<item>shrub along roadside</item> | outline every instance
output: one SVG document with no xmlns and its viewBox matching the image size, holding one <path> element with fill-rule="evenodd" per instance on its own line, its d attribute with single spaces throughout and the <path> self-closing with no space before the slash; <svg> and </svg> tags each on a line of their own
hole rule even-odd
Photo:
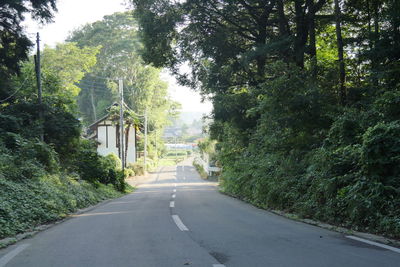
<svg viewBox="0 0 400 267">
<path fill-rule="evenodd" d="M 206 179 L 208 179 L 208 175 L 207 172 L 206 172 L 201 164 L 198 164 L 194 159 L 193 163 L 192 163 L 195 168 L 201 177 L 201 178 Z"/>
<path fill-rule="evenodd" d="M 30 180 L 10 180 L 0 176 L 0 239 L 18 234 L 30 230 L 39 225 L 56 221 L 79 209 L 93 205 L 107 199 L 119 197 L 125 194 L 116 190 L 112 184 L 106 185 L 98 183 L 94 184 L 81 180 L 76 180 L 76 178 L 68 175 L 48 175 L 38 179 Z"/>
</svg>

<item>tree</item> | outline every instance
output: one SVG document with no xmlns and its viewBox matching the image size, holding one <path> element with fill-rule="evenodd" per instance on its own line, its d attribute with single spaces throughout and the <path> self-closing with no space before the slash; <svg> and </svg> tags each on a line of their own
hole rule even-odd
<svg viewBox="0 0 400 267">
<path fill-rule="evenodd" d="M 56 48 L 45 47 L 43 53 L 43 68 L 47 71 L 54 71 L 60 80 L 63 88 L 64 94 L 76 97 L 80 92 L 80 88 L 75 83 L 79 83 L 86 73 L 90 72 L 96 63 L 96 56 L 99 52 L 102 46 L 88 47 L 88 46 L 80 48 L 74 43 L 65 43 L 61 44 L 57 44 Z"/>
<path fill-rule="evenodd" d="M 161 70 L 145 64 L 141 56 L 142 43 L 138 40 L 137 23 L 130 12 L 126 12 L 105 16 L 102 20 L 84 26 L 71 34 L 69 41 L 76 42 L 79 47 L 98 45 L 102 45 L 97 58 L 97 62 L 92 71 L 86 75 L 78 85 L 82 90 L 78 98 L 80 109 L 84 117 L 84 123 L 89 124 L 107 113 L 106 109 L 118 100 L 118 91 L 115 80 L 120 77 L 124 77 L 124 99 L 129 109 L 138 115 L 143 117 L 147 111 L 149 118 L 149 132 L 159 139 L 165 125 L 169 123 L 168 116 L 176 110 L 176 103 L 168 97 L 168 84 L 160 79 Z"/>
<path fill-rule="evenodd" d="M 287 1 L 233 0 L 196 0 L 180 1 L 158 0 L 132 0 L 144 45 L 144 60 L 157 66 L 170 68 L 183 84 L 191 86 L 213 101 L 212 122 L 209 127 L 211 139 L 217 140 L 216 153 L 222 167 L 221 184 L 226 192 L 264 207 L 294 211 L 302 215 L 335 224 L 352 226 L 399 237 L 398 219 L 400 215 L 398 205 L 400 199 L 396 160 L 400 157 L 398 149 L 384 149 L 382 144 L 393 144 L 400 119 L 398 110 L 400 85 L 400 0 L 293 0 Z M 181 66 L 189 66 L 191 70 L 187 73 L 180 72 Z"/>
<path fill-rule="evenodd" d="M 46 22 L 50 22 L 53 16 L 53 12 L 56 11 L 56 0 L 5 0 L 0 2 L 0 100 L 10 95 L 10 82 L 9 80 L 12 75 L 19 73 L 21 62 L 28 59 L 28 53 L 32 43 L 24 32 L 21 24 L 24 20 L 26 14 L 30 13 L 33 18 L 43 23 Z"/>
</svg>

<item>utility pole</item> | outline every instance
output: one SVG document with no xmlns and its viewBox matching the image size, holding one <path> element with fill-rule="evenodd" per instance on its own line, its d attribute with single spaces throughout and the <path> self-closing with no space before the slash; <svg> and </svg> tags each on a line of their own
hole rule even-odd
<svg viewBox="0 0 400 267">
<path fill-rule="evenodd" d="M 147 169 L 146 161 L 147 155 L 147 138 L 148 124 L 147 126 L 148 122 L 148 111 L 146 106 L 145 113 L 145 133 L 144 150 L 144 170 L 146 173 Z"/>
<path fill-rule="evenodd" d="M 155 149 L 156 153 L 157 165 L 158 167 L 158 151 L 157 148 L 158 150 L 157 145 L 157 129 L 155 126 Z"/>
<path fill-rule="evenodd" d="M 124 170 L 125 166 L 125 158 L 124 139 L 124 125 L 123 106 L 124 101 L 123 98 L 123 81 L 120 77 L 119 79 L 119 84 L 120 102 L 120 148 L 121 154 L 122 170 Z"/>
<path fill-rule="evenodd" d="M 40 50 L 40 37 L 38 32 L 37 34 L 37 39 L 36 37 L 37 47 L 37 53 L 35 62 L 36 64 L 37 85 L 38 89 L 38 96 L 39 104 L 42 104 L 42 92 L 41 73 L 41 69 Z"/>
<path fill-rule="evenodd" d="M 41 69 L 40 50 L 40 36 L 38 31 L 36 40 L 37 44 L 37 54 L 38 55 L 34 56 L 36 75 L 37 84 L 38 92 L 38 101 L 40 110 L 39 111 L 39 118 L 41 122 L 43 118 L 42 108 L 41 106 L 42 104 L 42 90 L 41 73 Z M 42 127 L 40 135 L 40 139 L 43 143 L 44 140 L 43 127 Z"/>
</svg>

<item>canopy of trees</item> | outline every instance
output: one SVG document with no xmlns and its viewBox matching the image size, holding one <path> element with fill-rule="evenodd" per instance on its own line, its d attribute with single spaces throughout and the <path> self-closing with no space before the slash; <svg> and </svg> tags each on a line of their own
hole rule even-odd
<svg viewBox="0 0 400 267">
<path fill-rule="evenodd" d="M 245 199 L 263 207 L 283 209 L 328 222 L 400 237 L 400 185 L 399 152 L 400 114 L 398 110 L 400 91 L 400 15 L 400 0 L 290 0 L 233 0 L 195 0 L 179 1 L 157 0 L 132 0 L 144 45 L 144 59 L 156 66 L 166 66 L 175 72 L 181 83 L 199 90 L 213 102 L 213 123 L 210 127 L 210 136 L 218 141 L 217 149 L 223 170 L 221 178 L 223 188 L 226 192 Z M 185 64 L 191 66 L 191 72 L 183 74 L 178 70 Z"/>
<path fill-rule="evenodd" d="M 28 58 L 28 50 L 32 43 L 22 30 L 23 29 L 21 24 L 24 20 L 25 16 L 27 13 L 31 14 L 33 18 L 42 22 L 50 22 L 53 16 L 52 12 L 56 11 L 55 0 L 43 0 L 37 1 L 29 0 L 31 1 L 23 0 L 3 0 L 0 4 L 0 33 L 1 31 L 0 40 L 0 63 L 2 66 L 2 71 L 6 70 L 12 73 L 15 73 L 19 71 L 19 65 L 20 61 Z"/>
<path fill-rule="evenodd" d="M 101 46 L 100 51 L 97 57 L 97 62 L 92 71 L 83 77 L 78 86 L 82 89 L 78 97 L 78 103 L 86 124 L 90 124 L 107 113 L 107 108 L 119 99 L 118 89 L 115 80 L 120 77 L 124 79 L 124 100 L 128 108 L 141 117 L 143 123 L 146 110 L 149 118 L 149 128 L 151 144 L 149 148 L 154 157 L 156 153 L 152 148 L 156 142 L 160 143 L 163 129 L 169 122 L 169 115 L 174 114 L 179 105 L 168 98 L 168 84 L 160 79 L 160 70 L 144 63 L 140 54 L 142 46 L 137 34 L 137 23 L 130 12 L 105 16 L 103 20 L 86 25 L 72 33 L 68 40 L 77 43 L 80 47 L 91 46 Z M 142 141 L 139 146 L 143 146 Z M 158 148 L 163 148 L 159 144 Z"/>
</svg>

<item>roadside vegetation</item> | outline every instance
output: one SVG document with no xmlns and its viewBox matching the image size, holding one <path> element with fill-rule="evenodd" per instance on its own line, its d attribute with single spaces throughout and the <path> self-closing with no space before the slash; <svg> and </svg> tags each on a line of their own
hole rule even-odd
<svg viewBox="0 0 400 267">
<path fill-rule="evenodd" d="M 140 173 L 140 162 L 122 172 L 121 162 L 116 155 L 100 156 L 96 151 L 97 144 L 84 138 L 85 132 L 84 125 L 88 125 L 105 114 L 107 107 L 118 98 L 116 82 L 108 78 L 125 76 L 134 72 L 142 80 L 126 81 L 127 112 L 135 113 L 135 118 L 143 115 L 146 107 L 149 113 L 149 165 L 157 158 L 163 148 L 163 143 L 160 137 L 168 116 L 174 116 L 179 105 L 167 97 L 167 84 L 159 79 L 160 70 L 144 64 L 138 52 L 141 45 L 136 38 L 135 23 L 129 13 L 119 13 L 106 17 L 102 21 L 84 26 L 73 33 L 69 42 L 61 43 L 53 47 L 44 47 L 41 52 L 41 67 L 42 101 L 39 101 L 35 59 L 28 52 L 34 46 L 23 31 L 21 24 L 27 12 L 33 14 L 36 19 L 49 23 L 56 8 L 54 0 L 45 0 L 30 6 L 26 1 L 10 1 L 0 4 L 0 8 L 8 17 L 0 18 L 0 55 L 0 239 L 31 230 L 40 225 L 50 223 L 65 217 L 77 210 L 111 198 L 119 197 L 133 190 L 125 181 L 126 176 Z M 138 123 L 138 133 L 143 127 L 143 123 Z M 138 148 L 143 150 L 143 137 Z M 111 40 L 105 36 L 119 35 Z M 159 151 L 153 149 L 158 143 Z M 92 77 L 101 77 L 100 81 Z"/>
<path fill-rule="evenodd" d="M 191 155 L 193 153 L 189 150 L 184 150 L 180 149 L 182 150 L 167 150 L 165 154 L 159 160 L 159 166 L 173 166 L 177 164 L 185 159 Z"/>
<path fill-rule="evenodd" d="M 199 174 L 201 178 L 206 179 L 208 179 L 208 175 L 206 171 L 204 169 L 202 165 L 198 163 L 194 160 L 193 163 L 193 165 Z"/>
<path fill-rule="evenodd" d="M 218 141 L 216 147 L 217 159 L 223 170 L 220 179 L 222 188 L 225 192 L 261 207 L 284 210 L 305 217 L 400 239 L 400 138 L 400 67 L 399 1 L 319 1 L 314 0 L 272 1 L 256 0 L 242 1 L 192 0 L 183 2 L 146 0 L 131 0 L 142 31 L 145 54 L 144 59 L 156 66 L 169 67 L 182 83 L 198 90 L 213 102 L 212 123 L 209 128 L 211 138 Z M 178 71 L 182 65 L 190 65 L 191 75 L 182 74 Z"/>
</svg>

